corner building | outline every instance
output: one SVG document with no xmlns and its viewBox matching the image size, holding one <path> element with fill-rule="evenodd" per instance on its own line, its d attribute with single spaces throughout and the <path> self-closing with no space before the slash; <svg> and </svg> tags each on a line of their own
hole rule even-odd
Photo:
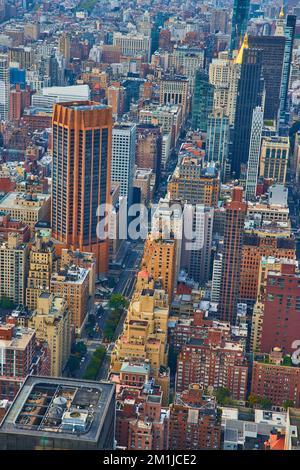
<svg viewBox="0 0 300 470">
<path fill-rule="evenodd" d="M 97 214 L 98 205 L 108 204 L 110 189 L 112 130 L 112 108 L 92 102 L 86 101 L 78 103 L 74 102 L 55 104 L 52 123 L 53 129 L 53 164 L 52 173 L 53 177 L 52 200 L 52 224 L 53 236 L 65 247 L 95 253 L 98 273 L 108 271 L 108 240 L 101 241 L 97 236 L 97 225 L 99 221 Z"/>
</svg>

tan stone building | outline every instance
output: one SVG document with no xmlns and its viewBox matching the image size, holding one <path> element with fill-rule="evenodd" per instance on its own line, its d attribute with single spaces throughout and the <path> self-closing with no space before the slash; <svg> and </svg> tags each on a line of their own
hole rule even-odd
<svg viewBox="0 0 300 470">
<path fill-rule="evenodd" d="M 167 333 L 167 328 L 169 311 L 168 298 L 164 290 L 157 285 L 147 272 L 143 271 L 138 274 L 137 289 L 130 303 L 123 331 L 116 343 L 115 348 L 111 357 L 111 372 L 119 372 L 123 362 L 133 361 L 136 363 L 143 363 L 148 361 L 153 374 L 156 379 L 160 377 L 160 366 L 166 367 L 168 358 Z"/>
<path fill-rule="evenodd" d="M 66 299 L 71 316 L 71 322 L 75 327 L 77 332 L 80 332 L 88 311 L 89 295 L 89 271 L 79 266 L 74 265 L 66 269 L 52 275 L 50 286 L 51 292 Z"/>
<path fill-rule="evenodd" d="M 30 325 L 36 332 L 37 338 L 47 342 L 48 344 L 51 355 L 51 368 L 50 366 L 51 376 L 61 376 L 64 368 L 68 360 L 71 350 L 71 316 L 65 299 L 61 297 L 58 297 L 48 292 L 41 293 L 37 299 L 37 307 L 30 321 Z"/>
<path fill-rule="evenodd" d="M 35 224 L 39 221 L 50 221 L 50 195 L 46 194 L 31 194 L 14 192 L 10 192 L 0 201 L 0 210 L 9 213 L 11 217 L 28 225 L 31 229 L 33 231 Z"/>
<path fill-rule="evenodd" d="M 52 273 L 57 271 L 57 258 L 56 258 L 54 245 L 50 238 L 50 230 L 39 230 L 35 235 L 35 241 L 30 250 L 29 259 L 29 268 L 26 292 L 26 306 L 33 311 L 37 308 L 37 300 L 41 292 L 46 291 L 50 292 L 50 281 Z"/>
</svg>

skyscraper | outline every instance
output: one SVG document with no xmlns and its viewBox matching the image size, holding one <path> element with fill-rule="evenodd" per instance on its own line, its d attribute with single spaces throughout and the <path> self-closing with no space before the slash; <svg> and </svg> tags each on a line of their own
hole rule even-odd
<svg viewBox="0 0 300 470">
<path fill-rule="evenodd" d="M 123 123 L 121 124 L 117 124 L 113 127 L 112 136 L 112 153 L 111 176 L 111 182 L 118 182 L 120 185 L 120 196 L 127 197 L 128 202 L 128 206 L 130 206 L 132 199 L 134 172 L 136 149 L 136 125 L 132 123 Z"/>
<path fill-rule="evenodd" d="M 282 72 L 281 84 L 280 97 L 280 122 L 285 124 L 286 116 L 286 110 L 288 91 L 290 73 L 291 67 L 293 47 L 295 34 L 296 25 L 296 21 L 297 17 L 293 15 L 287 15 L 286 22 L 284 28 L 285 43 L 284 60 Z M 281 32 L 279 29 L 279 35 Z"/>
<path fill-rule="evenodd" d="M 248 200 L 255 199 L 259 165 L 261 142 L 262 133 L 263 125 L 263 120 L 264 114 L 262 108 L 258 106 L 253 111 L 252 118 L 252 122 L 250 142 L 249 155 L 247 171 L 246 190 L 245 195 L 245 199 Z"/>
<path fill-rule="evenodd" d="M 252 48 L 262 49 L 263 60 L 262 61 L 262 72 L 266 91 L 266 95 L 264 111 L 264 118 L 273 120 L 277 119 L 280 102 L 280 96 L 281 82 L 283 66 L 285 46 L 285 38 L 278 36 L 249 36 L 249 46 Z"/>
<path fill-rule="evenodd" d="M 220 108 L 213 111 L 208 117 L 207 149 L 207 160 L 217 162 L 220 168 L 223 174 L 224 166 L 225 162 L 228 157 L 229 135 L 229 119 L 225 112 L 224 108 Z"/>
<path fill-rule="evenodd" d="M 95 254 L 98 272 L 106 272 L 108 267 L 108 240 L 100 240 L 97 236 L 97 225 L 100 219 L 97 215 L 98 206 L 104 206 L 108 203 L 110 195 L 110 183 L 112 120 L 111 108 L 96 103 L 87 101 L 78 103 L 74 102 L 56 104 L 53 113 L 53 161 L 52 176 L 53 180 L 52 189 L 52 232 L 54 237 L 68 248 L 91 252 Z"/>
<path fill-rule="evenodd" d="M 7 120 L 9 111 L 9 100 L 10 84 L 9 67 L 8 56 L 5 54 L 1 54 L 0 57 L 0 120 Z"/>
<path fill-rule="evenodd" d="M 226 206 L 224 242 L 223 265 L 221 286 L 219 308 L 221 319 L 234 323 L 236 314 L 236 308 L 238 300 L 241 257 L 242 253 L 244 223 L 247 210 L 247 206 L 243 200 L 243 190 L 239 187 L 234 187 L 232 194 L 232 200 Z"/>
<path fill-rule="evenodd" d="M 193 129 L 199 129 L 203 131 L 207 131 L 207 121 L 209 113 L 213 110 L 213 104 L 214 86 L 209 83 L 209 77 L 207 73 L 202 70 L 197 70 L 195 80 L 194 97 L 192 107 L 192 125 Z"/>
<path fill-rule="evenodd" d="M 249 154 L 249 150 L 251 131 L 251 118 L 254 107 L 262 105 L 263 88 L 262 67 L 262 51 L 258 49 L 249 48 L 247 34 L 237 57 L 236 62 L 242 64 L 241 73 L 238 85 L 238 92 L 235 117 L 234 131 L 231 164 L 236 177 L 240 177 L 241 167 L 242 164 L 247 164 Z"/>
<path fill-rule="evenodd" d="M 249 17 L 250 0 L 234 0 L 231 31 L 230 51 L 238 49 L 241 41 L 247 31 L 248 15 Z"/>
</svg>

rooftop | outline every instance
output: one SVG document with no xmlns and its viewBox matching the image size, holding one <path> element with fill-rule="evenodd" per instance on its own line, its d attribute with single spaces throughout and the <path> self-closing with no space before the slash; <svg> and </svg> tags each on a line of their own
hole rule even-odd
<svg viewBox="0 0 300 470">
<path fill-rule="evenodd" d="M 61 378 L 28 376 L 25 382 L 14 400 L 10 409 L 0 427 L 0 433 L 14 433 L 36 436 L 51 437 L 54 432 L 57 438 L 80 439 L 97 442 L 102 429 L 106 412 L 114 393 L 114 385 L 107 382 L 98 382 Z"/>
</svg>

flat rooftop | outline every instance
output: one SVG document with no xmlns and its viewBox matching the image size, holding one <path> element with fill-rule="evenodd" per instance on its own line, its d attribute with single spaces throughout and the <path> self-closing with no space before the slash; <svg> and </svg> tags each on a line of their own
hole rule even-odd
<svg viewBox="0 0 300 470">
<path fill-rule="evenodd" d="M 114 384 L 106 382 L 97 382 L 65 378 L 28 376 L 5 417 L 0 426 L 0 433 L 11 434 L 21 434 L 47 438 L 55 438 L 72 439 L 97 442 L 102 429 L 109 405 L 114 396 Z"/>
</svg>

